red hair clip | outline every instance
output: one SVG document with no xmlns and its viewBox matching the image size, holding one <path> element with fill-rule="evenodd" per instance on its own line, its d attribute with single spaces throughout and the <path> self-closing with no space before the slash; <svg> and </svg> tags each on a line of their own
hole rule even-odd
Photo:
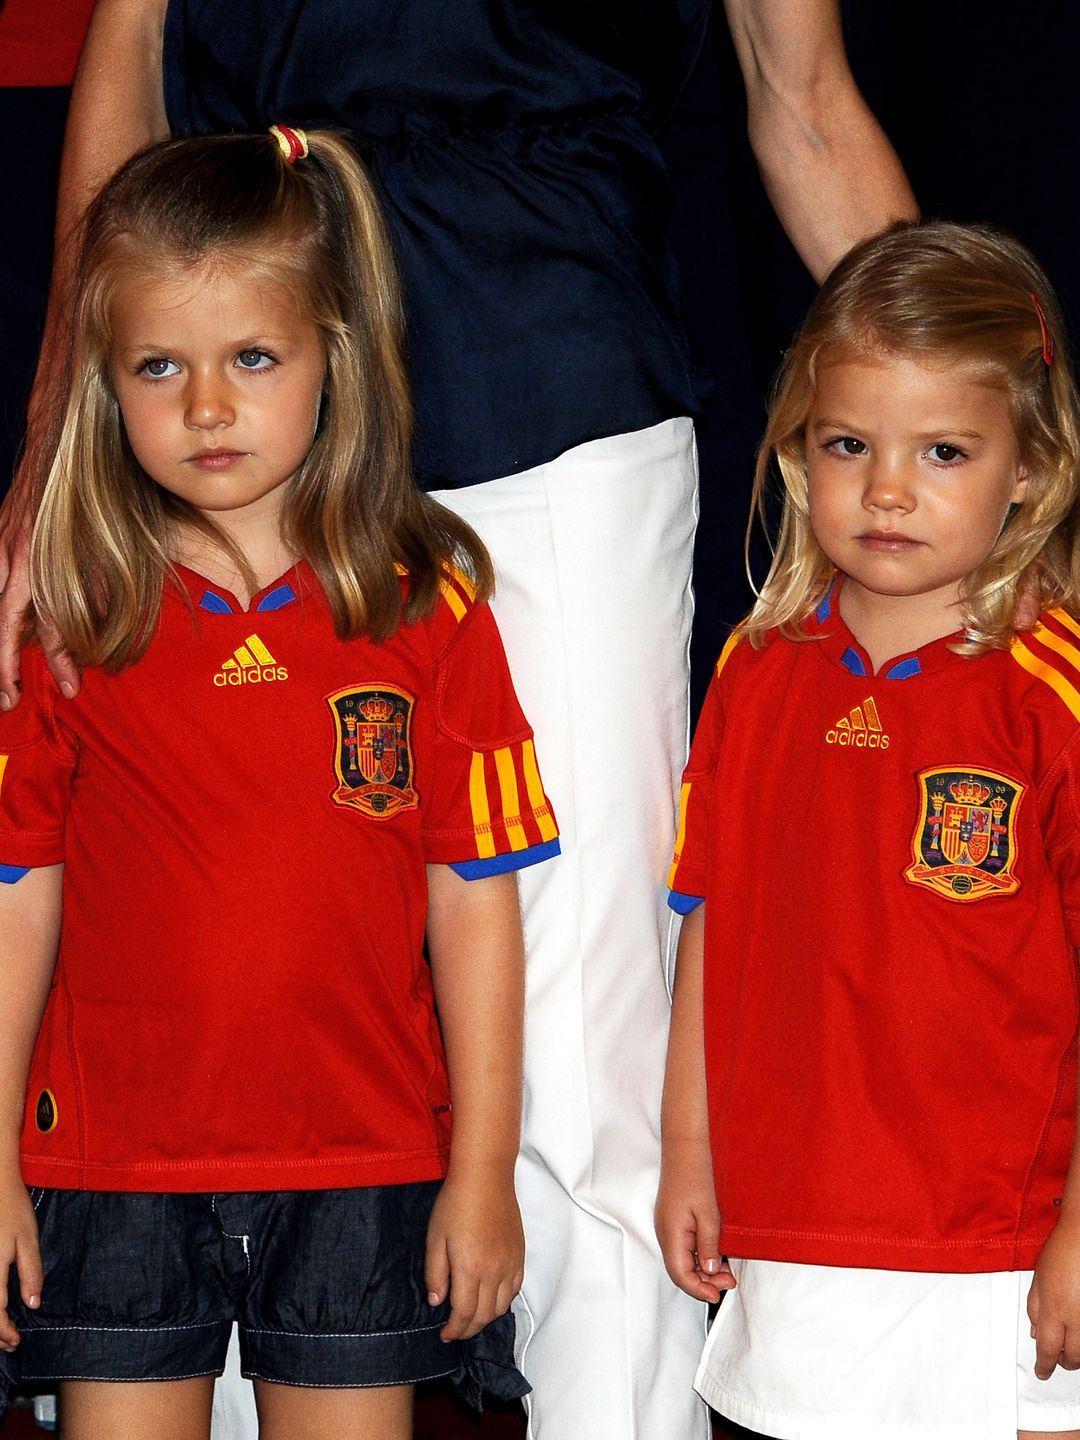
<svg viewBox="0 0 1080 1440">
<path fill-rule="evenodd" d="M 1053 366 L 1054 360 L 1054 343 L 1044 311 L 1038 298 L 1034 292 L 1030 292 L 1030 297 L 1033 303 L 1040 325 L 1042 340 L 1042 353 L 1045 364 L 1049 368 Z"/>
<path fill-rule="evenodd" d="M 270 127 L 269 133 L 274 136 L 283 157 L 288 164 L 293 164 L 297 159 L 306 157 L 309 152 L 308 140 L 305 131 L 282 125 L 275 125 Z"/>
</svg>

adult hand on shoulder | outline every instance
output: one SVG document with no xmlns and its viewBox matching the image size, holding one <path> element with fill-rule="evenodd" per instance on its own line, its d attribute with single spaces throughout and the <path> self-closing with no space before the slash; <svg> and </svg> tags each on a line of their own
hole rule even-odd
<svg viewBox="0 0 1080 1440">
<path fill-rule="evenodd" d="M 0 509 L 0 710 L 11 710 L 20 702 L 20 653 L 31 609 L 29 570 L 29 548 L 33 509 L 26 496 L 26 487 L 17 474 L 12 488 Z M 37 633 L 49 668 L 63 694 L 71 699 L 80 688 L 80 674 L 70 655 L 63 646 L 58 632 L 42 615 L 36 618 Z"/>
<path fill-rule="evenodd" d="M 1038 1260 L 1027 1303 L 1032 1335 L 1036 1342 L 1035 1376 L 1043 1380 L 1049 1379 L 1057 1366 L 1065 1370 L 1080 1370 L 1080 1223 L 1062 1216 L 1043 1248 Z"/>
<path fill-rule="evenodd" d="M 655 1229 L 669 1276 L 677 1286 L 696 1299 L 716 1304 L 724 1291 L 735 1287 L 736 1280 L 719 1250 L 721 1219 L 715 1196 L 715 1190 L 707 1144 L 684 1147 L 665 1140 L 661 1179 L 654 1214 Z"/>
<path fill-rule="evenodd" d="M 439 1335 L 444 1342 L 469 1339 L 507 1310 L 524 1279 L 524 1236 L 511 1178 L 500 1184 L 483 1175 L 473 1183 L 447 1178 L 435 1202 L 428 1228 L 425 1279 L 430 1304 L 439 1306 L 449 1294 L 452 1314 Z"/>
</svg>

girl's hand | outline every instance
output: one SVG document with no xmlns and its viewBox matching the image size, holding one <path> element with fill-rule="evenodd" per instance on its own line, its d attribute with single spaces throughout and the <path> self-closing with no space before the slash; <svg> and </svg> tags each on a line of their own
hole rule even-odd
<svg viewBox="0 0 1080 1440">
<path fill-rule="evenodd" d="M 716 1200 L 711 1161 L 707 1143 L 670 1142 L 665 1140 L 660 1184 L 654 1214 L 655 1229 L 669 1276 L 677 1286 L 696 1299 L 716 1304 L 724 1290 L 734 1288 L 736 1281 L 719 1250 L 721 1219 Z"/>
<path fill-rule="evenodd" d="M 1063 1216 L 1046 1242 L 1039 1257 L 1027 1303 L 1028 1314 L 1037 1351 L 1035 1374 L 1039 1379 L 1048 1380 L 1057 1366 L 1065 1370 L 1080 1370 L 1080 1225 L 1074 1220 L 1067 1223 Z"/>
<path fill-rule="evenodd" d="M 21 1298 L 29 1309 L 39 1308 L 43 1281 L 36 1220 L 27 1190 L 16 1167 L 15 1172 L 0 1180 L 0 1349 L 10 1352 L 19 1344 L 20 1335 L 8 1312 L 8 1286 L 10 1267 L 14 1265 L 18 1274 Z"/>
<path fill-rule="evenodd" d="M 434 1205 L 428 1231 L 425 1274 L 429 1303 L 439 1306 L 449 1293 L 452 1314 L 439 1335 L 444 1342 L 469 1339 L 491 1321 L 506 1312 L 523 1282 L 525 1242 L 512 1179 L 496 1184 L 482 1170 L 475 1180 L 446 1179 Z"/>
</svg>

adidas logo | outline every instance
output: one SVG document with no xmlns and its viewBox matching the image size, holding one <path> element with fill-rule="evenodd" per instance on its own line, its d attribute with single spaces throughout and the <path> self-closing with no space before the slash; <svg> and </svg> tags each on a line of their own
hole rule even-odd
<svg viewBox="0 0 1080 1440">
<path fill-rule="evenodd" d="M 212 678 L 215 687 L 233 687 L 247 684 L 286 680 L 288 676 L 287 668 L 278 665 L 271 653 L 255 633 L 246 638 L 246 642 L 235 650 L 232 657 L 226 660 Z"/>
<path fill-rule="evenodd" d="M 886 750 L 890 745 L 890 737 L 884 733 L 874 699 L 869 697 L 860 704 L 854 707 L 844 716 L 839 719 L 834 727 L 827 731 L 825 739 L 827 744 L 849 747 Z"/>
</svg>

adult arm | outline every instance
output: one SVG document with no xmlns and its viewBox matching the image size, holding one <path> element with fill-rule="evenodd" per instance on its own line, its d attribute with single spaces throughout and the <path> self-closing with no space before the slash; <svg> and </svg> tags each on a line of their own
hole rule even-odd
<svg viewBox="0 0 1080 1440">
<path fill-rule="evenodd" d="M 719 1251 L 720 1216 L 716 1201 L 709 1135 L 704 1048 L 703 959 L 704 903 L 684 917 L 680 935 L 661 1116 L 662 1158 L 660 1183 L 655 1210 L 655 1228 L 670 1279 L 694 1298 L 715 1303 L 735 1282 Z"/>
<path fill-rule="evenodd" d="M 0 1014 L 3 1018 L 3 1038 L 0 1047 L 0 1348 L 12 1350 L 20 1337 L 8 1314 L 9 1268 L 15 1266 L 23 1302 L 33 1309 L 40 1301 L 43 1279 L 35 1219 L 19 1166 L 19 1141 L 23 1118 L 27 1074 L 54 967 L 60 924 L 62 865 L 32 869 L 14 884 L 0 884 Z"/>
<path fill-rule="evenodd" d="M 820 281 L 847 250 L 861 239 L 882 230 L 896 219 L 916 217 L 918 207 L 897 155 L 858 90 L 850 70 L 844 46 L 838 0 L 725 0 L 726 12 L 747 93 L 749 137 L 768 195 L 787 233 L 811 273 Z"/>
<path fill-rule="evenodd" d="M 20 644 L 30 600 L 28 565 L 29 535 L 38 500 L 34 487 L 51 417 L 61 403 L 74 265 L 86 206 L 113 171 L 137 150 L 168 135 L 161 74 L 162 41 L 167 0 L 98 0 L 89 26 L 72 91 L 59 180 L 53 273 L 43 342 L 29 406 L 25 452 L 0 514 L 0 709 L 11 709 L 19 700 Z M 57 637 L 46 630 L 42 638 L 51 669 L 65 694 L 72 695 L 78 690 L 79 675 L 71 659 L 59 649 Z"/>
<path fill-rule="evenodd" d="M 521 1285 L 524 1271 L 524 1238 L 513 1184 L 520 1129 L 524 991 L 524 953 L 516 877 L 511 873 L 466 881 L 445 865 L 428 866 L 429 906 L 427 932 L 434 990 L 445 1046 L 453 1110 L 453 1133 L 448 1173 L 433 1210 L 428 1235 L 426 1281 L 432 1304 L 440 1304 L 449 1291 L 452 1315 L 440 1334 L 445 1341 L 469 1338 L 506 1310 Z"/>
</svg>

